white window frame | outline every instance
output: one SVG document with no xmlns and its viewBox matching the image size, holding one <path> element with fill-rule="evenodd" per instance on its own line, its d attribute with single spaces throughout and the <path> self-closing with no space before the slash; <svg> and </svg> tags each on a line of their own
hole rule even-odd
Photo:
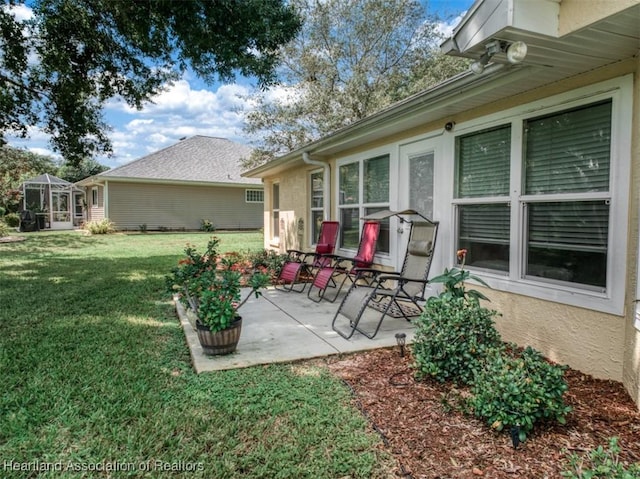
<svg viewBox="0 0 640 479">
<path fill-rule="evenodd" d="M 275 244 L 279 244 L 280 238 L 280 182 L 276 181 L 271 184 L 271 215 L 270 213 L 271 220 L 271 241 Z M 275 192 L 276 186 L 278 190 L 277 206 L 276 208 L 275 196 Z"/>
<path fill-rule="evenodd" d="M 324 218 L 324 207 L 326 200 L 324 196 L 325 187 L 324 182 L 324 170 L 320 169 L 321 170 L 314 170 L 309 173 L 309 224 L 309 241 L 311 246 L 315 246 L 319 232 L 314 230 L 314 213 L 320 213 L 321 218 Z M 314 206 L 314 199 L 313 178 L 319 174 L 323 184 L 322 191 L 322 206 Z"/>
<path fill-rule="evenodd" d="M 353 156 L 343 158 L 337 161 L 334 179 L 336 187 L 335 203 L 337 212 L 337 218 L 340 219 L 342 209 L 358 208 L 360 218 L 364 217 L 367 208 L 374 208 L 378 207 L 390 209 L 393 202 L 392 198 L 395 198 L 397 194 L 396 188 L 397 180 L 397 163 L 395 150 L 384 148 L 372 150 Z M 389 189 L 388 202 L 364 203 L 364 162 L 370 160 L 378 158 L 387 155 L 389 163 Z M 358 203 L 340 205 L 340 167 L 358 162 L 359 167 L 358 178 Z M 395 238 L 392 233 L 394 223 L 390 221 L 389 234 L 389 252 L 377 251 L 375 257 L 378 264 L 393 266 L 392 259 L 395 254 Z M 343 247 L 338 243 L 338 250 L 343 254 L 352 255 L 355 249 Z M 363 221 L 360 221 L 359 230 L 359 236 L 361 236 Z"/>
<path fill-rule="evenodd" d="M 245 189 L 245 203 L 264 203 L 264 190 L 262 189 Z M 258 199 L 254 199 L 257 194 Z"/>
<path fill-rule="evenodd" d="M 510 193 L 507 199 L 511 204 L 509 270 L 505 273 L 476 269 L 475 273 L 495 289 L 623 316 L 626 286 L 628 235 L 628 221 L 631 163 L 631 136 L 633 93 L 633 75 L 626 76 L 571 91 L 484 117 L 456 126 L 456 136 L 511 123 Z M 523 122 L 527 119 L 572 109 L 608 99 L 612 100 L 611 137 L 611 156 L 609 192 L 604 195 L 610 197 L 609 236 L 607 255 L 607 274 L 605 291 L 598 291 L 567 284 L 550 283 L 541 278 L 525 277 L 524 257 L 526 244 L 523 205 L 533 199 L 522 192 L 523 158 Z M 448 251 L 450 265 L 455 263 L 455 250 L 458 236 L 456 215 L 457 205 L 473 202 L 473 199 L 455 198 L 452 191 L 451 223 L 454 227 L 453 238 Z M 589 197 L 602 200 L 603 193 L 595 193 Z"/>
</svg>

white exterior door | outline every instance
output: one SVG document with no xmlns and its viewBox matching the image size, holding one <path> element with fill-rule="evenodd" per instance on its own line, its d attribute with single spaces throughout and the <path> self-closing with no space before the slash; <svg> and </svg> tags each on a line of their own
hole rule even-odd
<svg viewBox="0 0 640 479">
<path fill-rule="evenodd" d="M 52 210 L 51 215 L 52 220 L 51 229 L 72 229 L 73 227 L 71 208 L 70 192 L 52 192 L 51 195 L 52 200 L 51 205 Z"/>
<path fill-rule="evenodd" d="M 399 210 L 410 209 L 417 211 L 424 216 L 431 219 L 437 219 L 434 208 L 434 199 L 437 192 L 437 186 L 435 181 L 437 170 L 437 159 L 439 138 L 420 141 L 401 146 L 399 154 L 399 177 L 398 202 Z M 397 266 L 398 270 L 402 267 L 409 238 L 410 229 L 408 224 L 399 222 L 397 230 Z M 430 277 L 438 273 L 437 269 L 439 262 L 435 256 L 430 272 Z M 419 217 L 414 216 L 411 219 L 420 221 Z M 435 289 L 426 294 L 436 294 Z"/>
</svg>

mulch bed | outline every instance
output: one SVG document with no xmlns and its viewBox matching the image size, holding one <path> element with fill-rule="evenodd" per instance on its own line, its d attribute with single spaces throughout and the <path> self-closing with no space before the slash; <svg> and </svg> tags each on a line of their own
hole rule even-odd
<svg viewBox="0 0 640 479">
<path fill-rule="evenodd" d="M 640 462 L 640 413 L 620 382 L 600 380 L 571 369 L 566 370 L 566 378 L 569 388 L 565 395 L 565 402 L 574 409 L 568 416 L 566 425 L 542 425 L 534 430 L 525 442 L 514 448 L 508 432 L 496 433 L 480 420 L 462 413 L 456 406 L 459 393 L 450 385 L 432 381 L 416 382 L 413 377 L 410 356 L 401 357 L 397 348 L 377 350 L 334 359 L 329 362 L 330 370 L 345 381 L 353 391 L 354 400 L 380 435 L 387 450 L 397 459 L 396 478 L 462 479 L 483 477 L 499 479 L 525 478 L 529 479 L 560 478 L 562 472 L 568 468 L 567 453 L 583 454 L 600 445 L 607 447 L 610 437 L 619 436 L 622 450 L 619 457 L 623 463 Z"/>
</svg>

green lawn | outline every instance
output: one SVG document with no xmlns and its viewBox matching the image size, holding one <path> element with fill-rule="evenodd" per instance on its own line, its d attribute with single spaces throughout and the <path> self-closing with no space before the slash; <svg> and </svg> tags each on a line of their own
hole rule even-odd
<svg viewBox="0 0 640 479">
<path fill-rule="evenodd" d="M 0 478 L 108 477 L 271 478 L 355 478 L 386 477 L 388 458 L 379 454 L 379 438 L 370 432 L 364 419 L 351 404 L 348 389 L 323 368 L 306 365 L 277 365 L 195 375 L 190 367 L 188 350 L 169 295 L 164 291 L 164 276 L 176 263 L 187 241 L 202 249 L 212 234 L 146 234 L 86 236 L 76 232 L 58 233 L 28 233 L 26 242 L 0 244 L 0 375 L 2 382 L 0 401 Z M 223 250 L 261 249 L 263 236 L 257 233 L 218 233 Z"/>
</svg>

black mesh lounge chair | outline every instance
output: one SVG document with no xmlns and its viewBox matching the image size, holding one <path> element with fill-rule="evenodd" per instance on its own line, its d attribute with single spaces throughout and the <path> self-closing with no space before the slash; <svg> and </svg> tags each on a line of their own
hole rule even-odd
<svg viewBox="0 0 640 479">
<path fill-rule="evenodd" d="M 315 270 L 331 261 L 322 255 L 333 255 L 337 239 L 339 228 L 339 222 L 335 221 L 324 221 L 321 225 L 318 239 L 314 252 L 305 252 L 293 249 L 287 250 L 288 257 L 282 267 L 275 286 L 278 290 L 289 291 L 303 292 L 306 287 L 307 282 L 304 281 L 300 282 L 301 277 L 306 277 L 311 278 Z"/>
<path fill-rule="evenodd" d="M 415 221 L 411 223 L 411 230 L 402 270 L 398 272 L 387 272 L 376 270 L 365 270 L 360 272 L 375 275 L 374 279 L 367 284 L 354 281 L 332 320 L 332 328 L 347 340 L 357 331 L 371 339 L 376 336 L 385 317 L 390 316 L 408 320 L 421 314 L 423 309 L 420 303 L 425 300 L 424 296 L 437 235 L 438 223 L 425 219 L 425 221 Z M 377 321 L 369 321 L 361 325 L 361 321 L 367 309 L 378 311 L 381 315 Z M 397 214 L 417 214 L 410 209 Z M 366 315 L 370 317 L 377 317 L 377 313 Z"/>
</svg>

